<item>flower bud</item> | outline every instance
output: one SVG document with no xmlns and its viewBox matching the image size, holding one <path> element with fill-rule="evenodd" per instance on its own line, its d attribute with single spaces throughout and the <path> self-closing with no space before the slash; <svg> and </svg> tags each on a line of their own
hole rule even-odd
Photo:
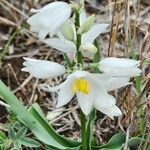
<svg viewBox="0 0 150 150">
<path fill-rule="evenodd" d="M 81 26 L 78 31 L 79 34 L 82 34 L 88 31 L 89 31 L 89 30 L 92 26 L 94 23 L 95 17 L 94 13 L 93 15 L 89 16 L 84 22 Z"/>
<path fill-rule="evenodd" d="M 92 58 L 95 54 L 97 52 L 97 48 L 92 44 L 91 43 L 87 43 L 85 44 L 80 46 L 80 49 L 84 57 Z"/>
<path fill-rule="evenodd" d="M 81 0 L 80 4 L 76 3 L 72 1 L 71 2 L 71 7 L 73 11 L 79 13 L 83 10 L 84 6 L 84 2 L 82 1 Z"/>
<path fill-rule="evenodd" d="M 71 21 L 70 23 L 69 21 L 65 23 L 61 29 L 61 33 L 66 39 L 71 41 L 72 40 L 74 39 L 74 32 L 73 27 L 71 23 Z"/>
</svg>

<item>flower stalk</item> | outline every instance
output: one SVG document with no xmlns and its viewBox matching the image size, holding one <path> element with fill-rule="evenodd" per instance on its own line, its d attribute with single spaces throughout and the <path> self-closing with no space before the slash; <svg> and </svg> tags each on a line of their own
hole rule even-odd
<svg viewBox="0 0 150 150">
<path fill-rule="evenodd" d="M 81 45 L 81 35 L 82 34 L 78 33 L 78 29 L 80 28 L 80 13 L 78 12 L 75 13 L 76 18 L 75 19 L 76 33 L 77 39 L 76 43 L 77 53 L 77 62 L 78 64 L 82 64 L 82 54 L 79 49 Z M 87 150 L 87 142 L 86 144 L 87 140 L 86 142 L 87 136 L 86 138 L 87 134 L 86 127 L 87 122 L 85 114 L 83 113 L 81 109 L 80 110 L 80 115 L 81 125 L 81 129 L 82 145 L 82 150 Z"/>
<path fill-rule="evenodd" d="M 81 129 L 82 143 L 82 150 L 87 150 L 87 140 L 86 142 L 87 137 L 87 133 L 86 124 L 87 120 L 86 117 L 82 111 L 81 109 L 80 111 L 80 115 L 81 125 Z"/>
<path fill-rule="evenodd" d="M 75 21 L 76 33 L 77 39 L 76 43 L 77 55 L 77 62 L 78 64 L 82 64 L 82 54 L 79 50 L 79 49 L 81 45 L 81 35 L 82 34 L 78 33 L 78 30 L 80 26 L 80 16 L 79 12 L 76 12 L 75 15 L 76 17 Z"/>
</svg>

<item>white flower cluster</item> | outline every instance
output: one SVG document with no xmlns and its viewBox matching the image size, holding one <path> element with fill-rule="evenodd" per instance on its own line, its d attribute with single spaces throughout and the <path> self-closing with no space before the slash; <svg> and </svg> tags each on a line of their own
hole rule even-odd
<svg viewBox="0 0 150 150">
<path fill-rule="evenodd" d="M 101 60 L 98 64 L 98 67 L 101 73 L 91 73 L 87 71 L 84 71 L 84 68 L 77 69 L 73 70 L 71 74 L 68 75 L 66 80 L 58 86 L 54 87 L 48 86 L 48 90 L 52 92 L 58 92 L 58 97 L 57 108 L 65 105 L 76 95 L 79 104 L 84 114 L 88 115 L 94 107 L 98 110 L 102 112 L 112 118 L 115 116 L 121 115 L 121 111 L 116 105 L 116 99 L 111 95 L 108 92 L 130 84 L 130 77 L 132 77 L 140 75 L 141 71 L 138 67 L 140 62 L 135 60 L 119 58 L 110 57 Z M 53 2 L 38 10 L 32 9 L 35 14 L 29 18 L 27 22 L 30 24 L 31 31 L 38 33 L 39 38 L 45 43 L 54 48 L 58 50 L 67 54 L 70 59 L 74 59 L 76 55 L 77 51 L 81 51 L 83 57 L 87 57 L 92 58 L 98 50 L 94 44 L 94 40 L 101 34 L 107 31 L 108 24 L 94 24 L 94 15 L 87 17 L 84 9 L 81 10 L 79 19 L 80 27 L 77 31 L 74 22 L 75 16 L 70 17 L 71 15 L 71 6 L 64 2 Z M 28 58 L 24 58 L 26 61 L 23 63 L 24 67 L 22 70 L 28 72 L 33 76 L 37 78 L 46 79 L 56 77 L 65 74 L 67 71 L 64 66 L 54 62 L 43 60 L 39 60 Z M 81 44 L 78 50 L 76 44 L 77 42 L 77 36 L 79 33 L 81 36 Z M 47 34 L 51 38 L 46 39 Z"/>
</svg>

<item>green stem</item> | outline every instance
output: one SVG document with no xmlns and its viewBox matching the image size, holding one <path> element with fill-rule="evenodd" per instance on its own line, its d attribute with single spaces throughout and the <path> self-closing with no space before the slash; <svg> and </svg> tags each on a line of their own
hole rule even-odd
<svg viewBox="0 0 150 150">
<path fill-rule="evenodd" d="M 101 55 L 99 50 L 99 46 L 97 40 L 95 40 L 94 43 L 95 47 L 96 45 L 97 50 L 96 54 L 95 54 L 93 62 L 96 63 L 98 63 L 100 61 Z"/>
<path fill-rule="evenodd" d="M 80 15 L 77 11 L 75 14 L 76 16 L 75 22 L 76 30 L 77 41 L 76 41 L 77 57 L 77 62 L 78 64 L 82 64 L 82 54 L 79 49 L 81 44 L 81 34 L 78 34 L 78 30 L 80 26 Z M 86 117 L 82 111 L 81 109 L 80 111 L 81 127 L 82 143 L 82 150 L 87 150 L 87 145 L 86 141 L 87 137 L 86 124 L 87 122 Z"/>
<path fill-rule="evenodd" d="M 97 40 L 95 40 L 94 43 L 95 47 L 96 45 L 97 50 L 96 54 L 94 56 L 93 63 L 99 63 L 101 56 L 99 49 L 99 46 Z M 97 67 L 93 69 L 94 74 L 95 73 L 99 73 L 100 72 L 99 67 L 98 69 Z"/>
<path fill-rule="evenodd" d="M 81 44 L 81 34 L 77 34 L 79 33 L 77 32 L 80 26 L 80 15 L 77 11 L 76 13 L 76 17 L 75 21 L 76 31 L 77 41 L 76 42 L 77 56 L 77 63 L 82 64 L 82 54 L 79 49 Z"/>
<path fill-rule="evenodd" d="M 8 51 L 8 49 L 11 43 L 17 35 L 22 29 L 23 28 L 20 28 L 18 29 L 10 36 L 8 41 L 5 45 L 1 53 L 0 54 L 0 62 L 1 64 L 2 60 Z"/>
<path fill-rule="evenodd" d="M 82 111 L 81 109 L 80 111 L 80 115 L 81 123 L 81 127 L 82 141 L 82 150 L 87 150 L 87 145 L 86 141 L 87 137 L 87 133 L 86 129 L 87 131 L 86 126 L 86 121 L 87 123 L 86 117 Z"/>
<path fill-rule="evenodd" d="M 64 53 L 64 58 L 66 62 L 68 68 L 72 68 L 72 63 L 66 53 Z"/>
</svg>

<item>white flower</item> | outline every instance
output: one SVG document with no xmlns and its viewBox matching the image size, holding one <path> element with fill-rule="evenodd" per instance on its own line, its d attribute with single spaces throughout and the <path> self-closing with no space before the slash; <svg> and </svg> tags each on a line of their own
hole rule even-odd
<svg viewBox="0 0 150 150">
<path fill-rule="evenodd" d="M 94 46 L 93 43 L 96 38 L 101 34 L 106 32 L 107 30 L 108 24 L 103 23 L 101 24 L 95 24 L 88 30 L 90 31 L 88 31 L 83 34 L 82 33 L 81 42 L 81 47 L 86 47 L 87 49 L 88 50 L 84 50 L 83 54 L 86 58 L 88 56 L 89 58 L 93 57 L 93 51 L 90 50 L 91 48 L 91 45 L 93 45 L 92 47 L 94 47 Z M 70 41 L 64 38 L 62 34 L 61 36 L 61 38 L 58 34 L 59 38 L 52 38 L 43 40 L 43 42 L 52 47 L 60 51 L 67 53 L 75 53 L 76 51 L 76 46 L 74 42 L 72 41 Z M 81 26 L 85 22 L 87 18 L 85 14 L 85 11 L 82 11 L 80 17 Z M 75 26 L 74 28 L 72 24 L 73 31 L 74 29 L 75 31 Z M 86 46 L 88 45 L 89 47 Z M 87 51 L 87 55 L 86 53 Z"/>
<path fill-rule="evenodd" d="M 116 106 L 116 102 L 115 98 L 107 93 L 109 91 L 114 90 L 123 86 L 130 84 L 128 78 L 122 78 L 118 80 L 117 78 L 111 78 L 109 75 L 105 74 L 98 74 L 90 73 L 86 71 L 75 71 L 67 77 L 67 78 L 63 83 L 58 86 L 54 87 L 48 87 L 48 90 L 52 92 L 57 91 L 58 91 L 58 99 L 57 108 L 61 107 L 65 105 L 76 95 L 77 97 L 78 102 L 82 110 L 85 115 L 88 115 L 92 109 L 94 107 L 105 114 L 112 118 L 114 117 L 112 116 L 117 116 L 121 115 L 121 113 L 120 109 Z M 114 83 L 115 81 L 115 85 L 113 88 Z"/>
<path fill-rule="evenodd" d="M 141 70 L 137 67 L 140 65 L 140 61 L 138 61 L 130 59 L 121 58 L 109 57 L 104 59 L 99 62 L 99 69 L 104 72 L 109 73 L 112 75 L 110 76 L 119 77 L 130 77 L 139 76 L 141 72 Z"/>
<path fill-rule="evenodd" d="M 40 39 L 44 39 L 47 35 L 48 34 L 50 34 L 51 37 L 55 35 L 58 31 L 69 18 L 71 14 L 71 10 L 70 5 L 64 2 L 53 2 L 49 4 L 40 9 L 36 10 L 34 9 L 30 10 L 35 13 L 37 13 L 30 17 L 27 21 L 30 25 L 31 27 L 31 31 L 39 33 L 38 34 Z"/>
<path fill-rule="evenodd" d="M 49 61 L 44 60 L 40 60 L 28 58 L 23 57 L 25 58 L 23 59 L 27 60 L 23 63 L 24 67 L 25 68 L 20 69 L 23 71 L 28 72 L 34 77 L 42 79 L 46 79 L 56 77 L 64 74 L 66 71 L 65 67 L 57 63 Z"/>
<path fill-rule="evenodd" d="M 69 53 L 74 52 L 75 54 L 76 50 L 76 45 L 72 42 L 66 39 L 55 38 L 51 38 L 49 39 L 45 39 L 44 42 L 45 43 L 50 46 L 60 51 L 65 53 Z"/>
</svg>

